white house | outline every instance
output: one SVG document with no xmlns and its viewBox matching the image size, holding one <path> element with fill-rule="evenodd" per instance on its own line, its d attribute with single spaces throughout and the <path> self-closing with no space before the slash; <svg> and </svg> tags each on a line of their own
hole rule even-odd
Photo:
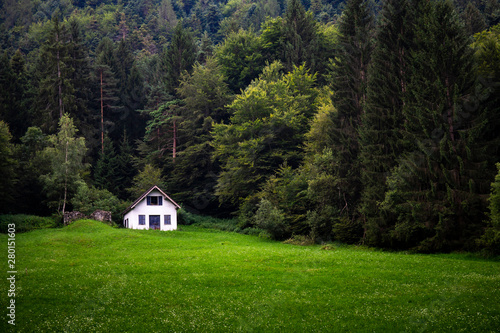
<svg viewBox="0 0 500 333">
<path fill-rule="evenodd" d="M 153 186 L 142 195 L 128 208 L 124 212 L 124 218 L 123 223 L 126 228 L 135 229 L 146 229 L 173 230 L 177 230 L 177 210 L 181 207 L 174 201 L 157 186 Z"/>
</svg>

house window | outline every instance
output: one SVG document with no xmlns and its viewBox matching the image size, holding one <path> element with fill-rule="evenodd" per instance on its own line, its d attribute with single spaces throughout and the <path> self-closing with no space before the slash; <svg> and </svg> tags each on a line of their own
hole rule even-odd
<svg viewBox="0 0 500 333">
<path fill-rule="evenodd" d="M 164 215 L 164 225 L 171 225 L 171 215 Z"/>
<path fill-rule="evenodd" d="M 162 197 L 160 196 L 147 196 L 147 205 L 162 205 Z"/>
<path fill-rule="evenodd" d="M 139 225 L 145 225 L 145 215 L 139 215 Z"/>
<path fill-rule="evenodd" d="M 124 223 L 124 227 L 127 228 L 128 228 L 128 219 L 129 218 L 125 219 Z"/>
</svg>

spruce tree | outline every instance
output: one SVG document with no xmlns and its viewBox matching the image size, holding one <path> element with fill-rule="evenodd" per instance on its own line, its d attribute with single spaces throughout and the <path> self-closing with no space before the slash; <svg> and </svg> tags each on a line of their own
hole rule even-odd
<svg viewBox="0 0 500 333">
<path fill-rule="evenodd" d="M 22 136 L 31 122 L 29 115 L 29 110 L 32 103 L 32 97 L 30 93 L 26 68 L 26 62 L 23 55 L 19 48 L 9 60 L 7 52 L 0 54 L 0 120 L 6 121 L 9 125 L 9 129 L 15 140 Z"/>
<path fill-rule="evenodd" d="M 409 65 L 411 72 L 403 109 L 405 120 L 405 139 L 408 143 L 406 152 L 388 181 L 389 187 L 383 207 L 397 216 L 397 224 L 389 231 L 394 242 L 402 247 L 414 247 L 422 251 L 442 251 L 464 248 L 472 249 L 475 238 L 481 234 L 486 204 L 484 198 L 488 191 L 488 184 L 492 179 L 487 167 L 487 150 L 489 143 L 484 140 L 485 125 L 488 121 L 484 108 L 467 109 L 466 99 L 474 90 L 473 59 L 466 32 L 451 2 L 447 1 L 434 3 L 422 0 L 415 9 L 420 13 L 415 23 L 415 37 Z"/>
<path fill-rule="evenodd" d="M 389 217 L 381 214 L 378 204 L 384 200 L 386 189 L 386 179 L 392 169 L 397 163 L 397 159 L 403 151 L 402 136 L 402 129 L 404 118 L 402 113 L 404 96 L 408 85 L 408 57 L 410 53 L 412 34 L 412 13 L 408 0 L 389 0 L 384 2 L 380 15 L 376 38 L 375 47 L 371 57 L 372 61 L 368 73 L 367 97 L 362 118 L 362 124 L 359 129 L 361 171 L 363 190 L 361 198 L 360 212 L 363 217 L 366 241 L 373 245 L 387 245 L 385 231 L 391 222 Z"/>
<path fill-rule="evenodd" d="M 335 169 L 336 185 L 338 195 L 333 200 L 341 213 L 343 223 L 350 223 L 356 218 L 361 189 L 360 160 L 359 156 L 360 150 L 358 133 L 361 123 L 361 118 L 366 98 L 367 74 L 372 49 L 371 38 L 371 31 L 373 27 L 373 21 L 366 2 L 362 0 L 352 0 L 347 2 L 339 27 L 340 36 L 336 52 L 332 76 L 332 84 L 334 92 L 332 100 L 337 112 L 333 114 L 334 129 L 332 133 L 333 149 L 337 165 Z"/>
<path fill-rule="evenodd" d="M 133 149 L 130 145 L 126 130 L 124 132 L 118 148 L 116 174 L 117 179 L 116 196 L 124 201 L 128 196 L 126 190 L 128 188 L 131 186 L 133 177 L 136 175 L 137 171 L 134 165 L 133 160 Z"/>
<path fill-rule="evenodd" d="M 129 43 L 125 40 L 121 40 L 115 50 L 116 68 L 115 72 L 116 74 L 119 100 L 119 109 L 113 112 L 113 121 L 116 127 L 111 137 L 114 143 L 119 141 L 121 133 L 125 130 L 133 140 L 142 138 L 144 132 L 145 122 L 137 110 L 143 109 L 145 105 L 146 99 L 144 95 L 144 79 L 139 70 L 132 54 Z"/>
<path fill-rule="evenodd" d="M 112 142 L 107 135 L 104 138 L 104 150 L 100 151 L 98 156 L 99 156 L 94 168 L 93 172 L 94 184 L 97 188 L 101 189 L 105 189 L 109 191 L 114 194 L 118 194 L 118 190 L 119 180 L 117 174 L 118 164 L 117 155 Z"/>
<path fill-rule="evenodd" d="M 71 61 L 69 57 L 69 45 L 67 42 L 67 29 L 65 25 L 61 23 L 58 17 L 58 11 L 56 11 L 52 20 L 49 34 L 47 39 L 42 46 L 37 65 L 37 84 L 39 88 L 36 99 L 36 116 L 38 124 L 48 131 L 52 132 L 56 129 L 59 119 L 66 113 L 74 114 L 75 106 L 74 88 L 71 81 L 72 74 L 74 70 L 71 65 Z"/>
<path fill-rule="evenodd" d="M 108 133 L 114 130 L 116 126 L 116 113 L 119 113 L 121 108 L 120 104 L 118 82 L 113 68 L 116 68 L 116 60 L 114 56 L 112 41 L 108 38 L 104 38 L 98 46 L 96 51 L 97 57 L 94 66 L 94 80 L 97 84 L 97 99 L 99 102 L 100 124 L 99 128 L 101 148 L 102 153 L 104 150 L 104 139 L 105 133 Z"/>
<path fill-rule="evenodd" d="M 184 70 L 190 71 L 195 63 L 197 51 L 193 35 L 191 31 L 183 27 L 183 22 L 179 21 L 174 30 L 171 42 L 163 56 L 162 62 L 166 76 L 165 80 L 170 93 L 175 96 L 175 89 L 177 88 L 181 75 Z"/>
<path fill-rule="evenodd" d="M 314 58 L 318 52 L 319 43 L 318 38 L 318 24 L 314 19 L 312 13 L 306 11 L 300 0 L 288 0 L 287 9 L 284 15 L 283 25 L 282 48 L 283 55 L 282 56 L 283 62 L 287 71 L 292 71 L 294 66 L 302 65 L 304 63 L 315 72 L 317 59 Z"/>
<path fill-rule="evenodd" d="M 0 182 L 0 193 L 2 193 L 0 200 L 0 213 L 8 213 L 12 211 L 12 205 L 14 202 L 14 198 L 13 194 L 15 189 L 16 177 L 15 170 L 17 164 L 13 157 L 13 144 L 11 143 L 12 137 L 9 130 L 8 124 L 0 120 L 0 171 L 2 175 Z"/>
<path fill-rule="evenodd" d="M 466 27 L 467 32 L 472 35 L 486 29 L 486 20 L 484 16 L 478 9 L 474 4 L 469 2 L 464 10 L 461 15 Z"/>
<path fill-rule="evenodd" d="M 178 122 L 179 155 L 176 159 L 171 178 L 178 198 L 198 210 L 215 209 L 218 205 L 214 193 L 214 188 L 219 171 L 218 164 L 213 161 L 212 155 L 214 150 L 211 144 L 213 123 L 226 123 L 229 117 L 225 107 L 230 101 L 229 89 L 214 58 L 209 58 L 204 66 L 200 64 L 195 65 L 192 74 L 186 74 L 182 76 L 178 92 L 183 99 L 184 105 L 181 109 L 182 118 Z"/>
<path fill-rule="evenodd" d="M 73 117 L 76 125 L 85 137 L 86 142 L 90 144 L 96 135 L 95 118 L 91 111 L 92 100 L 91 67 L 87 47 L 85 46 L 79 21 L 72 17 L 67 23 L 68 27 L 68 55 L 69 61 L 73 70 L 71 74 L 70 81 L 74 89 L 74 112 Z"/>
</svg>

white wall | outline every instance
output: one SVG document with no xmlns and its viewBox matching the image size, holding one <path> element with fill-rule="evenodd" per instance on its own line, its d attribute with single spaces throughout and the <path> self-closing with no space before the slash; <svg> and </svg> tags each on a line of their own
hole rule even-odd
<svg viewBox="0 0 500 333">
<path fill-rule="evenodd" d="M 165 231 L 170 230 L 177 230 L 177 213 L 175 205 L 170 202 L 167 198 L 163 197 L 159 191 L 153 190 L 148 196 L 162 196 L 163 198 L 161 206 L 157 205 L 147 205 L 147 196 L 130 211 L 124 216 L 124 226 L 126 221 L 128 218 L 128 228 L 133 229 L 149 229 L 149 215 L 160 215 L 160 229 Z M 164 223 L 164 215 L 171 215 L 171 225 L 165 225 Z M 145 225 L 139 225 L 139 215 L 145 215 Z"/>
</svg>

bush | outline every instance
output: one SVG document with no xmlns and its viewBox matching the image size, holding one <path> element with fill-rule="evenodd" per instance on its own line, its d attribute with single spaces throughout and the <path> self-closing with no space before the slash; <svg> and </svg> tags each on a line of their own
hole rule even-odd
<svg viewBox="0 0 500 333">
<path fill-rule="evenodd" d="M 179 225 L 191 225 L 197 222 L 196 217 L 194 214 L 188 212 L 183 209 L 179 209 L 177 212 L 177 220 Z"/>
<path fill-rule="evenodd" d="M 498 255 L 500 254 L 500 163 L 497 163 L 497 167 L 499 171 L 495 178 L 495 181 L 491 185 L 491 194 L 489 198 L 489 208 L 490 210 L 489 219 L 487 222 L 488 227 L 486 228 L 485 233 L 482 237 L 477 243 L 484 248 L 489 254 Z"/>
<path fill-rule="evenodd" d="M 314 245 L 315 243 L 314 239 L 312 237 L 303 235 L 295 235 L 282 243 L 288 244 L 304 246 Z"/>
<path fill-rule="evenodd" d="M 255 214 L 254 219 L 256 225 L 260 228 L 266 231 L 270 234 L 273 239 L 278 240 L 282 240 L 290 234 L 288 225 L 286 224 L 284 214 L 278 208 L 274 207 L 270 201 L 266 199 L 261 199 L 258 210 Z"/>
<path fill-rule="evenodd" d="M 188 212 L 182 209 L 178 209 L 178 223 L 181 225 L 191 225 L 202 228 L 219 230 L 223 231 L 232 232 L 255 236 L 260 236 L 265 231 L 261 229 L 252 227 L 248 228 L 241 228 L 241 227 L 237 219 L 223 219 L 210 216 L 206 216 L 198 215 Z M 265 238 L 270 238 L 267 234 Z"/>
<path fill-rule="evenodd" d="M 121 221 L 121 213 L 128 207 L 128 203 L 122 202 L 110 192 L 105 189 L 98 189 L 93 186 L 89 187 L 85 182 L 80 182 L 78 188 L 77 193 L 71 201 L 74 210 L 81 212 L 88 216 L 89 216 L 96 210 L 111 211 L 113 221 Z"/>
<path fill-rule="evenodd" d="M 336 216 L 338 216 L 338 210 L 331 206 L 325 205 L 324 207 L 316 209 L 317 210 L 307 212 L 307 223 L 310 228 L 310 236 L 315 242 L 326 241 L 331 240 L 332 228 L 332 221 L 334 221 Z"/>
<path fill-rule="evenodd" d="M 349 217 L 343 216 L 336 221 L 333 225 L 332 231 L 335 239 L 341 242 L 349 244 L 354 244 L 359 242 L 363 234 L 363 229 L 360 223 L 354 220 L 351 220 Z"/>
<path fill-rule="evenodd" d="M 236 231 L 242 234 L 254 236 L 260 236 L 261 234 L 264 230 L 263 230 L 259 228 L 250 227 L 250 228 L 243 229 L 239 229 L 242 231 Z"/>
<path fill-rule="evenodd" d="M 27 215 L 21 214 L 13 215 L 7 214 L 9 215 L 0 215 L 0 233 L 8 233 L 8 224 L 14 224 L 15 226 L 16 233 L 26 232 L 37 229 L 50 228 L 57 227 L 57 219 L 52 217 L 42 217 L 31 215 Z"/>
</svg>

